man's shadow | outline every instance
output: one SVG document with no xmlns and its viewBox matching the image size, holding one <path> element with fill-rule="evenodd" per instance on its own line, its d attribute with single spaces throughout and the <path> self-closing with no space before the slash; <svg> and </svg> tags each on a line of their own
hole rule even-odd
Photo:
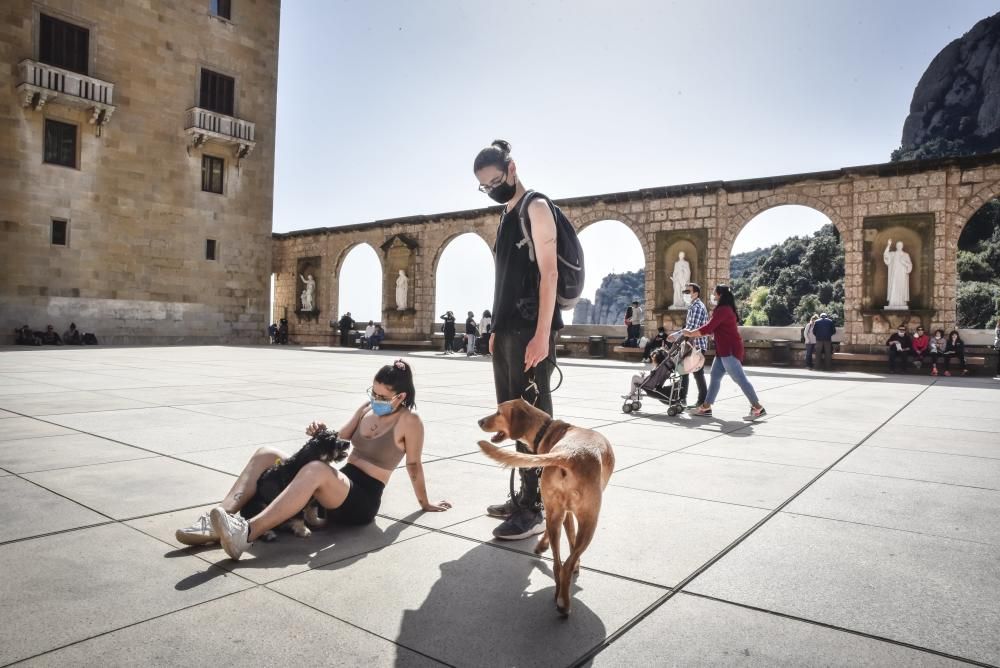
<svg viewBox="0 0 1000 668">
<path fill-rule="evenodd" d="M 503 666 L 566 666 L 606 639 L 606 630 L 602 620 L 576 596 L 586 589 L 587 580 L 603 576 L 583 571 L 581 584 L 572 583 L 573 599 L 569 618 L 559 616 L 554 603 L 555 588 L 550 561 L 488 544 L 479 544 L 458 558 L 440 565 L 440 577 L 418 609 L 404 611 L 396 643 L 401 646 L 397 653 L 396 666 L 412 666 L 414 656 L 403 648 L 411 649 L 452 665 Z"/>
<path fill-rule="evenodd" d="M 350 526 L 331 524 L 325 528 L 313 529 L 312 535 L 304 540 L 284 530 L 279 530 L 277 540 L 270 542 L 259 541 L 253 544 L 246 554 L 255 557 L 234 562 L 222 553 L 221 558 L 205 570 L 183 578 L 174 587 L 178 590 L 187 590 L 205 583 L 217 577 L 249 570 L 273 568 L 277 569 L 294 564 L 303 564 L 306 570 L 322 567 L 329 568 L 341 568 L 354 563 L 394 543 L 400 535 L 424 511 L 416 511 L 382 529 L 375 523 L 362 526 Z M 172 550 L 164 555 L 168 558 L 197 554 L 211 550 L 219 551 L 219 545 L 196 548 L 185 548 Z"/>
</svg>

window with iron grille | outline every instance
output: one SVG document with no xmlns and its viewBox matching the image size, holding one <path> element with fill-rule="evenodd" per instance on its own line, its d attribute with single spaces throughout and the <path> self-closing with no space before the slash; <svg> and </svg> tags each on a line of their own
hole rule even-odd
<svg viewBox="0 0 1000 668">
<path fill-rule="evenodd" d="M 52 219 L 51 224 L 51 245 L 68 246 L 68 222 L 64 220 Z"/>
<path fill-rule="evenodd" d="M 44 14 L 40 14 L 39 31 L 39 58 L 41 62 L 82 74 L 87 75 L 89 70 L 89 30 Z"/>
<path fill-rule="evenodd" d="M 213 261 L 217 259 L 217 244 L 216 240 L 212 239 L 206 239 L 206 260 Z"/>
<path fill-rule="evenodd" d="M 210 14 L 227 19 L 231 19 L 231 0 L 210 0 Z"/>
<path fill-rule="evenodd" d="M 45 163 L 75 168 L 77 164 L 77 126 L 45 118 L 44 127 L 44 152 L 43 159 Z"/>
<path fill-rule="evenodd" d="M 199 107 L 212 111 L 230 116 L 234 116 L 234 93 L 235 83 L 233 78 L 203 68 L 201 74 L 200 99 Z"/>
<path fill-rule="evenodd" d="M 202 190 L 208 192 L 223 194 L 224 159 L 205 155 L 207 156 L 203 156 L 202 171 Z"/>
</svg>

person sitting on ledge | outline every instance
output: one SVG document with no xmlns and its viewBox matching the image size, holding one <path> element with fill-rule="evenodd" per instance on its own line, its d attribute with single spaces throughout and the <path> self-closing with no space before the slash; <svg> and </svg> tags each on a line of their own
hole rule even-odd
<svg viewBox="0 0 1000 668">
<path fill-rule="evenodd" d="M 962 375 L 968 375 L 968 370 L 965 355 L 965 345 L 957 330 L 954 330 L 949 333 L 945 348 L 944 355 L 945 376 L 952 376 L 949 368 L 952 359 L 957 359 L 961 365 L 962 371 Z"/>
<path fill-rule="evenodd" d="M 375 326 L 375 330 L 370 341 L 373 350 L 380 350 L 381 342 L 385 339 L 386 333 L 382 325 L 380 324 Z"/>
<path fill-rule="evenodd" d="M 897 360 L 901 363 L 901 371 L 905 373 L 907 360 L 912 354 L 912 340 L 907 331 L 904 325 L 900 325 L 895 333 L 890 336 L 887 342 L 889 373 L 896 373 L 896 368 Z"/>
<path fill-rule="evenodd" d="M 74 323 L 71 323 L 68 330 L 63 334 L 63 340 L 66 345 L 82 345 L 82 335 Z"/>
<path fill-rule="evenodd" d="M 23 327 L 15 329 L 15 341 L 16 345 L 38 346 L 42 345 L 41 340 L 31 329 L 28 325 L 24 325 Z"/>
<path fill-rule="evenodd" d="M 54 329 L 53 325 L 48 324 L 45 331 L 42 335 L 42 341 L 44 345 L 54 345 L 58 346 L 63 344 L 61 338 Z"/>
<path fill-rule="evenodd" d="M 924 358 L 929 351 L 930 340 L 922 326 L 918 326 L 912 339 L 912 350 L 914 366 L 921 369 Z"/>
<path fill-rule="evenodd" d="M 313 497 L 327 510 L 326 517 L 331 523 L 345 525 L 364 525 L 372 523 L 380 507 L 384 488 L 403 458 L 419 507 L 428 512 L 445 511 L 452 507 L 448 501 L 429 502 L 421 459 L 424 440 L 424 425 L 414 410 L 415 389 L 411 367 L 402 359 L 380 368 L 367 392 L 368 398 L 339 431 L 339 437 L 350 440 L 353 446 L 344 467 L 337 469 L 325 462 L 313 461 L 303 466 L 283 492 L 261 512 L 247 520 L 237 514 L 254 495 L 259 476 L 279 459 L 285 460 L 289 455 L 270 446 L 260 447 L 246 465 L 221 504 L 201 516 L 193 525 L 176 531 L 175 538 L 184 545 L 203 545 L 220 542 L 229 557 L 237 561 L 254 541 L 300 512 Z M 305 431 L 311 437 L 327 427 L 314 421 Z"/>
</svg>

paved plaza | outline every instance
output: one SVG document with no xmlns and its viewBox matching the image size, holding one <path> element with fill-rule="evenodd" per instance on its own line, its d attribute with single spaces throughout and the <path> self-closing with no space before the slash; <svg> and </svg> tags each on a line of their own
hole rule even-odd
<svg viewBox="0 0 1000 668">
<path fill-rule="evenodd" d="M 749 373 L 770 415 L 756 424 L 742 421 L 748 404 L 728 380 L 712 420 L 666 416 L 665 406 L 646 400 L 641 414 L 623 415 L 620 396 L 638 364 L 563 359 L 565 382 L 555 395 L 556 417 L 603 432 L 616 448 L 617 468 L 604 498 L 600 526 L 575 585 L 572 615 L 562 620 L 554 609 L 551 561 L 532 555 L 535 539 L 497 544 L 484 506 L 504 500 L 509 475 L 478 452 L 476 420 L 495 409 L 489 360 L 410 354 L 426 431 L 425 470 L 431 500 L 448 499 L 455 507 L 444 513 L 420 513 L 405 471 L 393 476 L 374 526 L 320 530 L 306 540 L 283 533 L 276 543 L 258 543 L 237 564 L 216 547 L 182 550 L 172 535 L 221 498 L 250 454 L 265 443 L 291 451 L 303 444 L 305 425 L 318 418 L 336 429 L 362 401 L 376 369 L 392 359 L 391 353 L 299 348 L 174 347 L 170 348 L 0 349 L 0 666 L 25 660 L 28 665 L 659 666 L 927 666 L 1000 663 L 1000 385 L 986 378 L 939 378 L 756 368 Z"/>
</svg>

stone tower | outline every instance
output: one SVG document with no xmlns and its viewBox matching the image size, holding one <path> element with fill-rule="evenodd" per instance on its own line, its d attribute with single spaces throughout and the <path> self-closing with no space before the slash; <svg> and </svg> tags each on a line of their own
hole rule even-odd
<svg viewBox="0 0 1000 668">
<path fill-rule="evenodd" d="M 266 324 L 270 266 L 279 15 L 280 0 L 194 0 L 176 3 L 103 0 L 6 0 L 0 8 L 0 341 L 9 343 L 13 327 L 27 323 L 37 330 L 51 322 L 60 332 L 72 321 L 110 343 L 172 343 L 261 342 Z"/>
</svg>

